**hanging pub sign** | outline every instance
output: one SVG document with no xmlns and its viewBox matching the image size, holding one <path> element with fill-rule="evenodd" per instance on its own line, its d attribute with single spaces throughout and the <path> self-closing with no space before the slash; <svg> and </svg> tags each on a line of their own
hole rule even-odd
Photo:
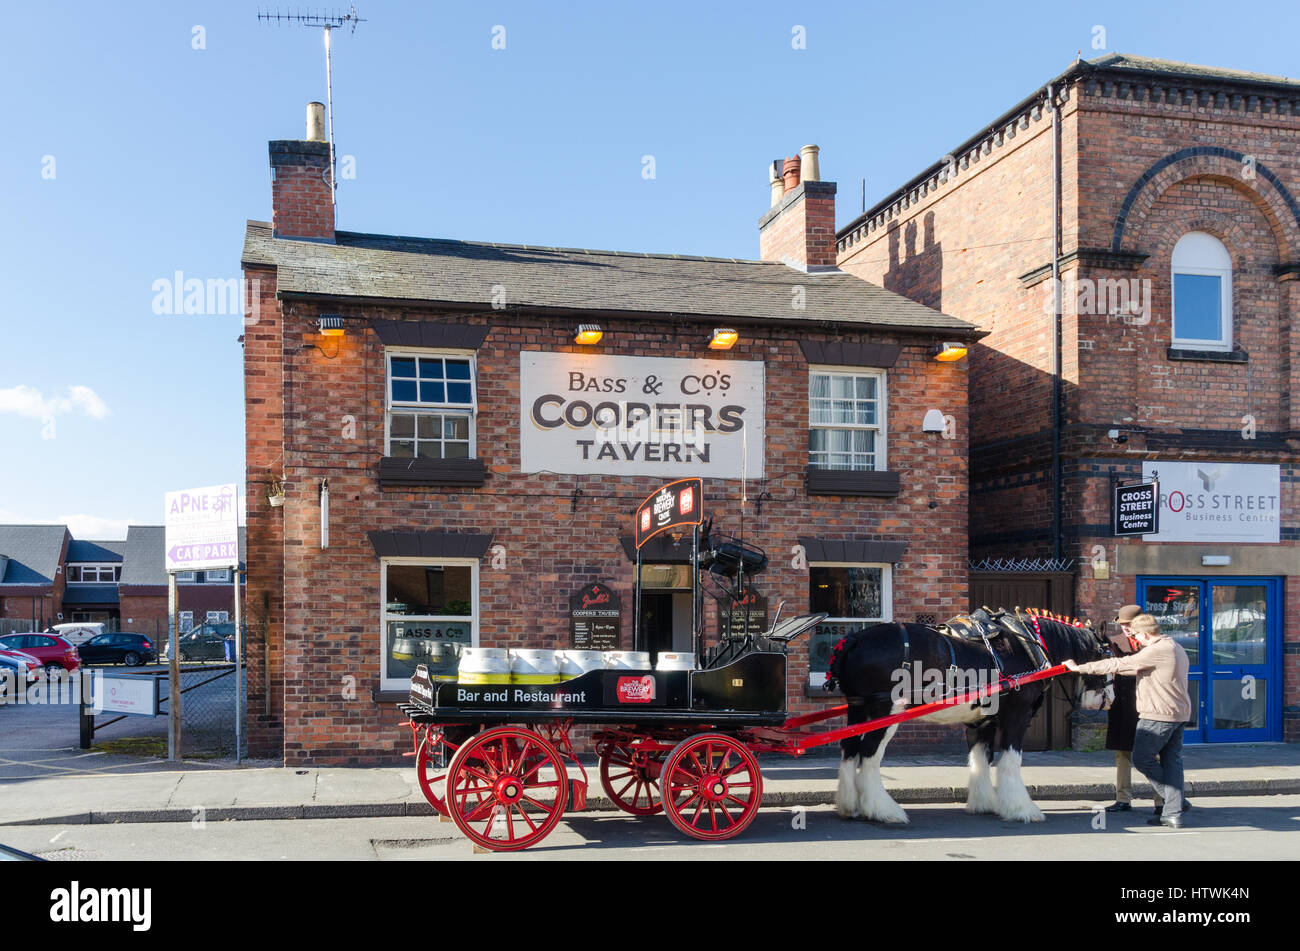
<svg viewBox="0 0 1300 951">
<path fill-rule="evenodd" d="M 702 478 L 680 480 L 667 484 L 645 499 L 637 508 L 635 514 L 635 536 L 636 546 L 639 550 L 651 537 L 675 527 L 698 526 L 702 521 Z"/>
<path fill-rule="evenodd" d="M 1125 485 L 1117 485 L 1114 490 L 1112 521 L 1113 535 L 1118 537 L 1150 534 L 1159 532 L 1159 482 L 1154 481 Z"/>
<path fill-rule="evenodd" d="M 584 587 L 570 597 L 570 647 L 575 650 L 615 651 L 620 649 L 621 603 L 619 595 L 605 582 L 595 582 Z"/>
<path fill-rule="evenodd" d="M 755 636 L 764 634 L 768 628 L 768 599 L 750 586 L 741 599 L 732 601 L 725 617 L 727 636 L 733 637 L 750 635 Z"/>
</svg>

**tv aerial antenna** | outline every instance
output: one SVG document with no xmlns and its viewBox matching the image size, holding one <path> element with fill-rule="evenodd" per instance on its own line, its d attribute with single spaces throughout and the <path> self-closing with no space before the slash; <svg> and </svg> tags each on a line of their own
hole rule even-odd
<svg viewBox="0 0 1300 951">
<path fill-rule="evenodd" d="M 331 36 L 333 30 L 348 27 L 353 34 L 358 23 L 366 21 L 358 17 L 355 4 L 352 4 L 346 14 L 327 14 L 305 13 L 298 11 L 282 13 L 277 6 L 275 13 L 258 11 L 257 19 L 265 23 L 286 24 L 320 28 L 323 30 L 326 64 L 327 94 L 327 117 L 330 154 L 330 182 L 335 214 L 337 219 L 337 170 L 333 126 L 332 95 L 332 69 Z"/>
</svg>

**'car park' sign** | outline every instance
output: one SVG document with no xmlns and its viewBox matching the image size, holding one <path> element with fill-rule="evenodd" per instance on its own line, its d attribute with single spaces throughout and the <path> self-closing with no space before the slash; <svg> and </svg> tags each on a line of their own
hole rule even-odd
<svg viewBox="0 0 1300 951">
<path fill-rule="evenodd" d="M 166 493 L 165 502 L 165 533 L 166 567 L 168 572 L 237 567 L 239 563 L 237 485 L 228 484 Z"/>
</svg>

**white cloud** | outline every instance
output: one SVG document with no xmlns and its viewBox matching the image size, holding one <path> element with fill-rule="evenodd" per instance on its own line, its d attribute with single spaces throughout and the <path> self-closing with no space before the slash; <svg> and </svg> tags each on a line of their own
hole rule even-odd
<svg viewBox="0 0 1300 951">
<path fill-rule="evenodd" d="M 102 419 L 111 413 L 106 403 L 89 387 L 78 385 L 69 387 L 65 396 L 44 397 L 36 388 L 21 384 L 7 389 L 0 389 L 0 413 L 9 413 L 24 417 L 45 421 L 60 415 L 76 412 L 94 419 Z"/>
<path fill-rule="evenodd" d="M 134 523 L 129 520 L 104 518 L 99 516 L 79 514 L 59 515 L 57 522 L 67 525 L 73 538 L 87 540 L 125 540 L 128 526 Z M 138 520 L 133 524 L 140 524 Z"/>
</svg>

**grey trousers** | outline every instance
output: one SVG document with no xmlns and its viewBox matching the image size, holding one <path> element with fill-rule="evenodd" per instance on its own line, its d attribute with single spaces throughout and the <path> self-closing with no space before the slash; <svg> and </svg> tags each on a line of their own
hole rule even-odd
<svg viewBox="0 0 1300 951">
<path fill-rule="evenodd" d="M 1133 795 L 1132 790 L 1132 755 L 1130 751 L 1116 751 L 1116 765 L 1117 769 L 1116 790 L 1116 798 L 1118 802 L 1131 803 Z M 1159 792 L 1154 793 L 1155 804 L 1159 807 L 1163 806 L 1163 800 Z"/>
<path fill-rule="evenodd" d="M 1184 724 L 1143 719 L 1139 719 L 1132 754 L 1132 763 L 1150 782 L 1157 797 L 1164 800 L 1163 817 L 1178 817 L 1182 814 L 1184 774 L 1182 756 Z"/>
</svg>

